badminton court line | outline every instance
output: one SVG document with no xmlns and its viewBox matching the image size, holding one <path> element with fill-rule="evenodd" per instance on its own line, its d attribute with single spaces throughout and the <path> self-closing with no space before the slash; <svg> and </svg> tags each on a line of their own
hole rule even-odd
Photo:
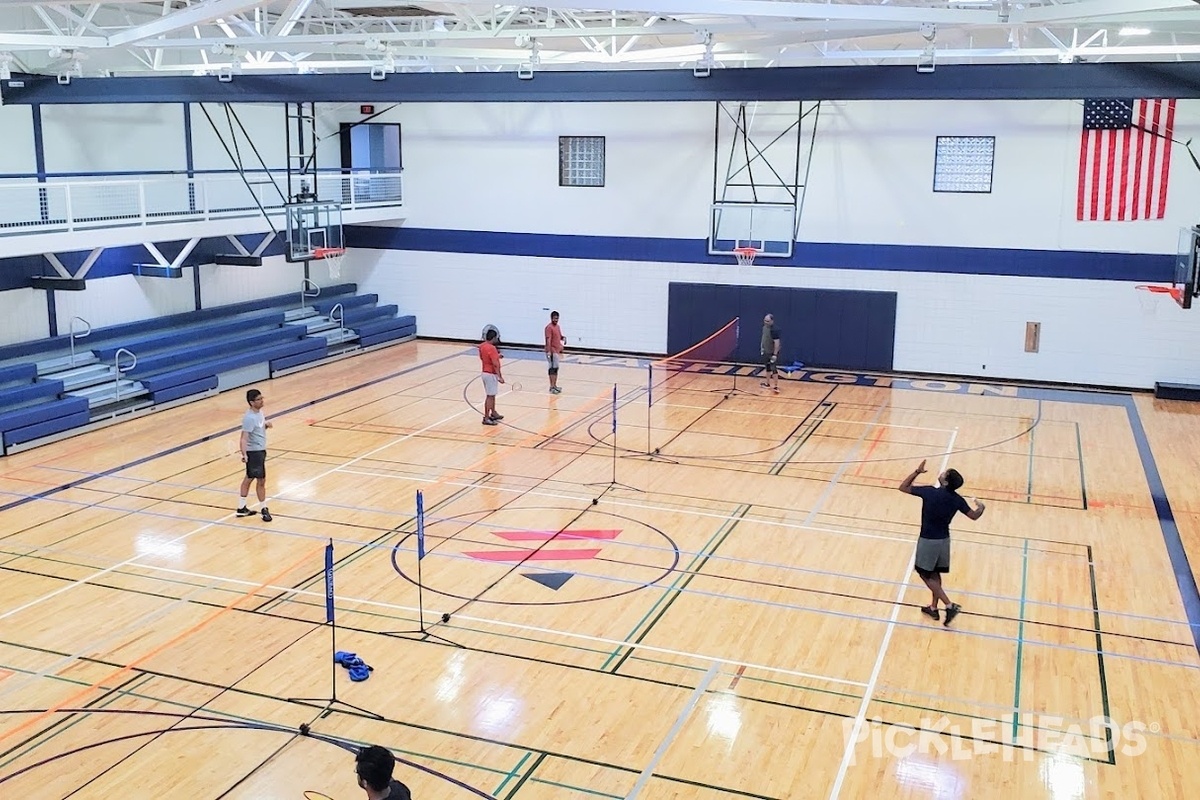
<svg viewBox="0 0 1200 800">
<path fill-rule="evenodd" d="M 693 691 L 684 707 L 680 712 L 671 728 L 663 738 L 654 752 L 650 761 L 640 774 L 632 789 L 626 796 L 625 800 L 635 800 L 640 794 L 652 776 L 655 769 L 677 737 L 683 727 L 719 672 L 719 663 L 713 663 Z"/>
<path fill-rule="evenodd" d="M 883 585 L 907 585 L 907 581 L 895 581 L 878 577 L 826 571 L 714 554 L 715 561 L 766 567 L 815 575 Z M 746 516 L 742 521 L 756 524 L 856 538 L 861 538 L 900 543 L 912 542 L 912 536 L 888 536 L 841 529 L 798 524 Z M 497 487 L 481 486 L 474 483 L 461 483 L 439 479 L 410 478 L 382 473 L 359 472 L 350 470 L 346 473 L 435 483 L 469 489 L 478 489 L 584 502 L 587 497 Z M 633 503 L 610 501 L 613 505 L 705 517 L 727 521 L 728 515 L 691 509 L 677 509 Z M 93 557 L 90 553 L 71 549 L 19 544 L 14 542 L 8 546 L 23 549 L 27 552 L 13 552 L 14 557 L 31 556 L 37 553 L 60 553 L 84 557 Z M 1190 626 L 1186 621 L 1129 612 L 1111 610 L 1104 613 L 1109 616 L 1171 625 Z M 1090 606 L 1081 606 L 1026 599 L 1027 604 L 1056 609 L 1091 613 L 1095 610 Z M 128 515 L 139 515 L 176 521 L 198 521 L 192 517 L 145 510 L 133 511 L 127 511 Z M 267 534 L 325 541 L 329 536 L 303 533 L 275 527 Z M 1018 603 L 1020 597 L 964 591 L 963 595 L 999 602 Z M 112 508 L 103 502 L 87 503 L 56 498 L 42 498 L 51 502 L 107 509 Z M 648 544 L 616 543 L 623 547 L 663 553 L 669 549 Z M 1066 553 L 1039 551 L 1037 558 L 1068 558 L 1074 561 L 1085 557 Z M 1018 549 L 1007 545 L 967 540 L 959 543 L 963 546 L 973 546 Z M 303 501 L 320 506 L 361 510 L 373 510 L 310 500 Z M 355 546 L 362 546 L 362 540 L 332 537 L 335 542 Z M 244 530 L 244 526 L 218 521 L 213 526 Z M 0 495 L 25 496 L 18 493 L 0 491 Z M 158 501 L 164 503 L 182 503 L 186 502 L 169 499 Z M 694 551 L 680 550 L 683 555 L 695 555 Z M 196 490 L 215 490 L 200 486 L 191 486 Z M 505 526 L 491 525 L 497 529 L 510 529 Z M 442 558 L 450 557 L 439 554 Z"/>
<path fill-rule="evenodd" d="M 909 588 L 907 584 L 902 584 L 898 589 L 891 615 L 878 650 L 876 659 L 851 730 L 847 736 L 842 759 L 829 796 L 830 800 L 836 800 L 839 796 L 859 741 L 859 736 L 870 705 L 873 699 L 881 672 L 897 622 L 904 598 Z M 957 436 L 957 429 L 951 433 L 939 471 L 939 475 L 945 470 Z M 902 580 L 910 574 L 915 563 L 916 549 L 915 544 L 907 566 L 902 574 Z"/>
<path fill-rule="evenodd" d="M 115 570 L 135 563 L 146 554 L 139 554 L 66 585 L 0 614 L 1 621 L 71 590 L 110 573 Z M 379 452 L 448 422 L 473 409 L 469 407 L 403 437 L 388 442 L 341 465 L 329 469 L 290 488 L 292 492 Z M 236 513 L 230 512 L 217 520 L 208 522 L 190 531 L 163 543 L 162 546 L 169 546 L 183 541 L 198 533 L 234 518 Z"/>
</svg>

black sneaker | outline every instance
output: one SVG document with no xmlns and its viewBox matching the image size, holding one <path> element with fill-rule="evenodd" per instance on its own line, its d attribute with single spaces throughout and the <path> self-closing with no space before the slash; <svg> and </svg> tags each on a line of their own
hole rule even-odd
<svg viewBox="0 0 1200 800">
<path fill-rule="evenodd" d="M 943 624 L 948 627 L 953 620 L 961 611 L 961 607 L 957 604 L 951 604 L 946 610 L 946 616 Z"/>
<path fill-rule="evenodd" d="M 267 507 L 264 506 L 261 510 L 261 517 L 264 522 L 269 522 L 273 519 Z"/>
<path fill-rule="evenodd" d="M 930 607 L 921 607 L 921 612 L 932 619 L 936 621 L 940 620 L 940 614 L 938 609 Z"/>
<path fill-rule="evenodd" d="M 504 416 L 496 413 L 492 413 L 491 419 L 497 422 L 504 419 Z"/>
<path fill-rule="evenodd" d="M 236 509 L 236 515 L 239 517 L 255 516 L 256 512 L 247 508 L 243 506 L 243 507 Z"/>
</svg>

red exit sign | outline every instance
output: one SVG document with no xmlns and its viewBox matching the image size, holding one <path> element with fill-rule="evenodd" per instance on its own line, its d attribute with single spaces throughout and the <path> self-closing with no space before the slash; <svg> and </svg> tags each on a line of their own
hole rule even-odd
<svg viewBox="0 0 1200 800">
<path fill-rule="evenodd" d="M 372 105 L 360 105 L 360 113 L 364 115 L 370 115 L 375 113 L 375 107 Z"/>
</svg>

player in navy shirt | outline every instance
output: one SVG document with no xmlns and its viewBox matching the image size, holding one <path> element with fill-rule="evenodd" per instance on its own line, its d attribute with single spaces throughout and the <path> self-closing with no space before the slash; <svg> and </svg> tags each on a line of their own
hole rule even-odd
<svg viewBox="0 0 1200 800">
<path fill-rule="evenodd" d="M 395 759 L 391 752 L 385 748 L 377 745 L 372 745 L 360 751 L 356 756 L 356 771 L 359 785 L 366 793 L 368 800 L 411 800 L 410 790 L 402 783 L 392 777 Z"/>
<path fill-rule="evenodd" d="M 953 469 L 948 469 L 938 475 L 938 486 L 913 486 L 914 480 L 927 469 L 925 459 L 898 487 L 900 491 L 922 498 L 921 526 L 914 563 L 915 570 L 934 596 L 931 605 L 921 609 L 923 613 L 937 621 L 940 616 L 938 608 L 939 601 L 947 606 L 944 625 L 948 626 L 961 610 L 959 605 L 951 602 L 942 587 L 942 574 L 949 572 L 950 560 L 950 539 L 949 524 L 956 513 L 961 512 L 973 520 L 980 519 L 986 507 L 976 498 L 974 508 L 957 492 L 963 485 L 962 475 Z"/>
</svg>

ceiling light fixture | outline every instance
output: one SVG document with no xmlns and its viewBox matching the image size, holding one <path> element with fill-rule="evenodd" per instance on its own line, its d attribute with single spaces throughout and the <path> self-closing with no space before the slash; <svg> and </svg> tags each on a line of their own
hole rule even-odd
<svg viewBox="0 0 1200 800">
<path fill-rule="evenodd" d="M 1151 30 L 1147 28 L 1137 27 L 1124 27 L 1119 30 L 1118 35 L 1123 37 L 1130 36 L 1142 36 L 1151 34 Z"/>
</svg>

